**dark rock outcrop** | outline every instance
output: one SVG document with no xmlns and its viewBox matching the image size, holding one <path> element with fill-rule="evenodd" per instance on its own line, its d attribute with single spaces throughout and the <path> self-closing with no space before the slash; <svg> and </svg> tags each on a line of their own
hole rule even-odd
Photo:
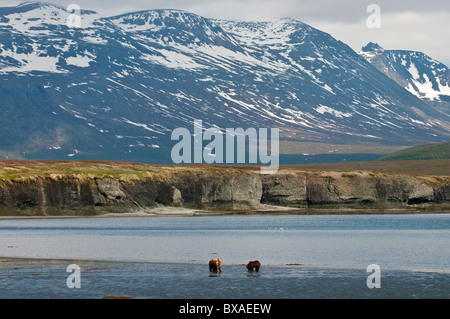
<svg viewBox="0 0 450 319">
<path fill-rule="evenodd" d="M 277 174 L 273 175 L 263 175 L 261 176 L 263 191 L 261 202 L 262 204 L 266 204 L 278 206 L 297 207 L 303 207 L 307 206 L 307 187 L 306 182 L 307 178 L 307 174 L 303 172 L 285 172 L 281 171 Z"/>
<path fill-rule="evenodd" d="M 429 181 L 422 179 L 409 176 L 375 174 L 366 172 L 350 173 L 326 172 L 327 173 L 313 174 L 308 175 L 307 186 L 307 197 L 308 205 L 313 206 L 332 206 L 336 205 L 347 206 L 370 206 L 387 207 L 407 205 L 414 203 L 431 203 L 436 201 L 434 195 L 434 189 Z"/>
</svg>

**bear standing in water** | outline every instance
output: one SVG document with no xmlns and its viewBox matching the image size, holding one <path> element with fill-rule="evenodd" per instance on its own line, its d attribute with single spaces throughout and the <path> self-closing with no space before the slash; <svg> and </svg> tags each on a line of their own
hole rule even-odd
<svg viewBox="0 0 450 319">
<path fill-rule="evenodd" d="M 254 271 L 259 272 L 260 266 L 261 268 L 261 263 L 257 260 L 255 261 L 250 261 L 246 266 L 246 268 L 250 271 Z"/>
<path fill-rule="evenodd" d="M 216 258 L 215 259 L 211 259 L 209 262 L 209 268 L 210 272 L 218 272 L 216 271 L 222 272 L 221 268 L 222 264 L 220 260 L 221 259 Z"/>
</svg>

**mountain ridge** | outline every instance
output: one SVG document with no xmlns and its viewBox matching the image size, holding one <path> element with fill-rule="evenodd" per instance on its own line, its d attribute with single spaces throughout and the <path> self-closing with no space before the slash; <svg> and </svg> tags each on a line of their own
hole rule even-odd
<svg viewBox="0 0 450 319">
<path fill-rule="evenodd" d="M 209 19 L 177 9 L 139 11 L 110 17 L 88 16 L 87 25 L 78 29 L 71 29 L 62 24 L 56 28 L 48 25 L 31 30 L 22 25 L 24 31 L 10 28 L 0 8 L 0 41 L 1 107 L 4 114 L 0 121 L 0 135 L 10 137 L 0 142 L 0 156 L 19 156 L 25 158 L 76 159 L 108 159 L 170 162 L 170 132 L 178 127 L 192 128 L 194 119 L 202 119 L 205 127 L 280 127 L 283 139 L 327 143 L 377 143 L 391 145 L 414 145 L 449 139 L 449 116 L 431 107 L 405 90 L 344 43 L 319 30 L 293 19 L 276 19 L 264 22 L 229 21 Z M 144 29 L 149 23 L 152 17 L 152 31 Z M 39 17 L 33 17 L 31 22 L 39 23 Z M 153 28 L 156 22 L 162 28 Z"/>
<path fill-rule="evenodd" d="M 421 99 L 430 104 L 443 110 L 448 113 L 450 109 L 450 71 L 446 65 L 430 57 L 422 52 L 407 50 L 386 50 L 377 44 L 371 43 L 361 49 L 360 55 L 364 57 L 370 62 L 379 70 L 391 78 L 411 93 Z"/>
</svg>

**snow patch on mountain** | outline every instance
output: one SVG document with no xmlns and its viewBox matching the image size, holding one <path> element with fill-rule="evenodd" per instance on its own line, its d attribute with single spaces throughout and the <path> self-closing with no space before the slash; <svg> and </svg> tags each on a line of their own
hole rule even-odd
<svg viewBox="0 0 450 319">
<path fill-rule="evenodd" d="M 50 26 L 67 26 L 68 19 L 74 12 L 68 12 L 66 8 L 49 4 L 42 4 L 30 2 L 17 6 L 18 9 L 24 9 L 14 13 L 3 15 L 0 20 L 0 27 L 7 27 L 12 29 L 17 32 L 38 35 L 47 34 L 51 34 L 52 31 L 47 28 Z M 81 11 L 80 13 L 81 23 L 79 27 L 83 29 L 95 27 L 95 21 L 101 18 L 99 14 L 88 11 Z"/>
<path fill-rule="evenodd" d="M 275 19 L 269 19 L 265 21 L 238 21 L 214 20 L 223 27 L 228 32 L 239 38 L 239 41 L 250 46 L 255 45 L 266 46 L 272 49 L 280 49 L 287 46 L 291 39 L 292 34 L 299 31 L 299 27 L 309 28 L 309 27 L 295 20 L 288 18 L 279 18 Z"/>
<path fill-rule="evenodd" d="M 153 63 L 159 64 L 169 68 L 173 68 L 177 69 L 178 68 L 188 70 L 193 70 L 193 71 L 204 68 L 206 67 L 196 62 L 190 57 L 181 53 L 164 49 L 158 51 L 158 55 L 144 54 L 140 57 L 144 60 Z"/>
<path fill-rule="evenodd" d="M 95 62 L 96 56 L 86 51 L 85 51 L 83 55 L 78 54 L 74 57 L 69 57 L 65 60 L 68 65 L 73 65 L 75 66 L 84 68 L 89 67 L 91 62 Z"/>
<path fill-rule="evenodd" d="M 352 115 L 351 113 L 347 113 L 336 110 L 330 107 L 323 105 L 321 105 L 315 109 L 315 111 L 321 114 L 329 113 L 330 114 L 336 117 L 340 118 L 347 117 L 351 117 Z"/>
<path fill-rule="evenodd" d="M 42 54 L 44 52 L 38 48 L 38 44 L 34 43 L 32 45 L 32 51 L 29 53 L 19 53 L 18 47 L 15 47 L 11 50 L 0 50 L 0 56 L 3 57 L 9 58 L 15 61 L 14 65 L 10 66 L 6 66 L 0 69 L 0 73 L 6 73 L 13 72 L 26 73 L 32 71 L 37 71 L 53 73 L 66 73 L 67 71 L 59 69 L 57 66 L 59 59 L 58 57 L 54 57 Z"/>
</svg>

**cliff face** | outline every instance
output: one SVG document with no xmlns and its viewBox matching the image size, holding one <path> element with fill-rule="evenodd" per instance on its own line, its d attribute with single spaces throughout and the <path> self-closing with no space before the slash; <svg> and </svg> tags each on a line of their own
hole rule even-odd
<svg viewBox="0 0 450 319">
<path fill-rule="evenodd" d="M 443 203 L 448 201 L 448 184 L 444 183 L 438 178 L 422 178 L 409 176 L 376 174 L 367 172 L 347 173 L 332 172 L 310 173 L 285 173 L 278 176 L 267 176 L 263 178 L 264 188 L 262 203 L 277 205 L 299 207 L 324 207 L 328 206 L 355 207 L 369 206 L 376 207 L 389 207 L 404 206 L 431 203 Z"/>
<path fill-rule="evenodd" d="M 282 170 L 276 175 L 261 175 L 256 171 L 232 169 L 186 168 L 162 168 L 142 177 L 129 179 L 61 174 L 43 177 L 34 177 L 15 179 L 0 179 L 0 215 L 93 215 L 111 212 L 134 212 L 162 205 L 202 209 L 235 210 L 257 209 L 263 204 L 299 208 L 311 207 L 324 208 L 380 208 L 422 206 L 430 206 L 442 208 L 450 208 L 450 177 L 422 177 L 364 172 L 325 172 Z"/>
</svg>

